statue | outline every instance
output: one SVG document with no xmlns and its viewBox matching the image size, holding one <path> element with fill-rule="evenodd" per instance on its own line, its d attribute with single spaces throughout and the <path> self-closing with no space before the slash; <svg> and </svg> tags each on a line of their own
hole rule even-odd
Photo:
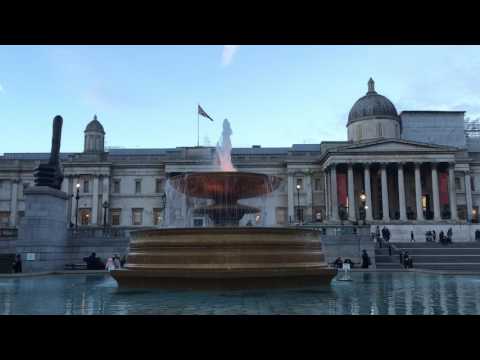
<svg viewBox="0 0 480 360">
<path fill-rule="evenodd" d="M 38 168 L 34 172 L 36 186 L 45 186 L 60 190 L 63 179 L 63 175 L 60 168 L 59 160 L 61 137 L 61 131 L 63 120 L 61 116 L 57 115 L 53 121 L 53 125 L 52 144 L 49 162 L 46 164 L 40 164 Z"/>
</svg>

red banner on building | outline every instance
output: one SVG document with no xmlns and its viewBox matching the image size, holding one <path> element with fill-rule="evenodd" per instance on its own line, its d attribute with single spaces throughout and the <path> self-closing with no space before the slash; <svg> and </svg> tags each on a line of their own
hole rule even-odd
<svg viewBox="0 0 480 360">
<path fill-rule="evenodd" d="M 338 202 L 339 206 L 343 206 L 346 207 L 347 205 L 347 177 L 345 173 L 337 173 L 337 186 Z"/>
<path fill-rule="evenodd" d="M 448 177 L 448 172 L 440 172 L 439 175 L 439 198 L 440 206 L 442 209 L 443 205 L 448 205 L 449 201 Z"/>
</svg>

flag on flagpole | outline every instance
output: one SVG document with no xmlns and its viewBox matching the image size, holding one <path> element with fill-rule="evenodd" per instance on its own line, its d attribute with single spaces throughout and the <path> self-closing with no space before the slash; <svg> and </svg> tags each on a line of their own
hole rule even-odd
<svg viewBox="0 0 480 360">
<path fill-rule="evenodd" d="M 198 105 L 198 114 L 209 119 L 213 122 L 214 120 L 204 111 L 200 105 Z"/>
</svg>

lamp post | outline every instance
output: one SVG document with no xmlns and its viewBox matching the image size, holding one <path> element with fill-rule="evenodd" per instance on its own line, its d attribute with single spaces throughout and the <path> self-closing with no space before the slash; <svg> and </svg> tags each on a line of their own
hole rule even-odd
<svg viewBox="0 0 480 360">
<path fill-rule="evenodd" d="M 104 230 L 103 228 L 104 234 L 106 233 L 107 221 L 107 210 L 109 206 L 109 205 L 108 201 L 104 201 L 102 205 L 102 206 L 104 210 L 104 215 L 103 224 Z"/>
<path fill-rule="evenodd" d="M 297 193 L 297 218 L 299 222 L 302 222 L 300 218 L 300 188 L 301 188 L 300 184 L 298 184 L 296 185 Z"/>
<path fill-rule="evenodd" d="M 77 233 L 78 229 L 78 221 L 79 203 L 80 196 L 79 193 L 80 185 L 78 182 L 76 185 L 76 198 L 75 196 L 76 202 L 76 207 L 75 224 L 75 230 Z"/>
<path fill-rule="evenodd" d="M 362 203 L 362 209 L 361 218 L 363 221 L 363 225 L 366 225 L 366 211 L 368 208 L 366 204 L 366 194 L 362 192 L 360 195 L 361 205 Z"/>
</svg>

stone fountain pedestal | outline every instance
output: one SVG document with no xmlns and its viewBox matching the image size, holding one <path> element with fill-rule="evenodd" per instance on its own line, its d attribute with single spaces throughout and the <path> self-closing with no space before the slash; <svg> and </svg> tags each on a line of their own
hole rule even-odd
<svg viewBox="0 0 480 360">
<path fill-rule="evenodd" d="M 136 231 L 131 233 L 130 249 L 125 269 L 110 272 L 120 286 L 133 287 L 175 287 L 198 288 L 213 287 L 226 288 L 272 287 L 315 285 L 329 283 L 336 274 L 335 270 L 327 266 L 319 232 L 292 228 L 272 228 L 256 227 L 224 228 L 203 228 L 165 229 Z"/>
<path fill-rule="evenodd" d="M 46 186 L 36 186 L 25 190 L 25 216 L 22 221 L 19 228 L 19 238 L 17 242 L 17 253 L 21 255 L 23 272 L 37 272 L 58 270 L 62 270 L 65 263 L 65 259 L 68 229 L 66 215 L 66 209 L 68 196 L 65 192 Z"/>
</svg>

